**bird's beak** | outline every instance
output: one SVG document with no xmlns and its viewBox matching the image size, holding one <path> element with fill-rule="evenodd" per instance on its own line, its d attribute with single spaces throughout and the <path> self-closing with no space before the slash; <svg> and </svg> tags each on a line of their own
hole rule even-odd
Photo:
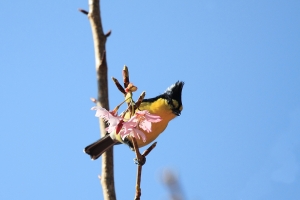
<svg viewBox="0 0 300 200">
<path fill-rule="evenodd" d="M 181 114 L 181 110 L 175 109 L 177 110 L 172 110 L 172 111 L 176 116 L 180 116 Z"/>
</svg>

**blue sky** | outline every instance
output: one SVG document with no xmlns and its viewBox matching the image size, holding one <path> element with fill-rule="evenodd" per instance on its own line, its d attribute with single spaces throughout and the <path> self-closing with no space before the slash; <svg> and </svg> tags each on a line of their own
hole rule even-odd
<svg viewBox="0 0 300 200">
<path fill-rule="evenodd" d="M 157 139 L 158 145 L 148 157 L 142 175 L 142 200 L 168 199 L 168 193 L 160 178 L 163 169 L 171 169 L 178 175 L 186 200 L 296 200 L 300 198 L 300 38 L 300 1 L 230 1 L 206 0 L 166 1 L 101 1 L 104 31 L 113 30 L 107 42 L 108 75 L 121 79 L 121 71 L 124 64 L 129 67 L 131 80 L 139 88 L 138 92 L 146 91 L 146 97 L 152 97 L 162 93 L 169 86 L 178 80 L 185 81 L 183 96 L 184 109 L 181 116 L 172 121 L 165 132 Z M 98 177 L 100 173 L 100 160 L 92 161 L 81 151 L 84 147 L 99 138 L 98 120 L 90 109 L 93 105 L 89 98 L 97 95 L 93 44 L 89 21 L 77 8 L 88 9 L 88 1 L 66 0 L 59 3 L 48 1 L 1 1 L 0 6 L 1 43 L 0 48 L 0 82 L 1 88 L 0 125 L 1 174 L 0 199 L 79 199 L 103 199 Z M 133 163 L 134 154 L 125 146 L 116 146 L 115 151 L 115 181 L 118 199 L 133 199 L 134 195 L 136 167 Z M 109 85 L 110 108 L 122 102 L 122 96 L 110 80 Z"/>
</svg>

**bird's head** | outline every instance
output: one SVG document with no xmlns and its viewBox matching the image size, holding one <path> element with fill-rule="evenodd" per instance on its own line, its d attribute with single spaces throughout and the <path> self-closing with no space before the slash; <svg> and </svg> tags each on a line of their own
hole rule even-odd
<svg viewBox="0 0 300 200">
<path fill-rule="evenodd" d="M 167 89 L 163 95 L 165 99 L 166 99 L 168 104 L 171 108 L 172 111 L 175 115 L 180 116 L 181 112 L 183 108 L 182 103 L 182 91 L 184 83 L 185 82 L 179 81 L 176 82 L 176 83 L 167 88 Z"/>
<path fill-rule="evenodd" d="M 182 100 L 181 95 L 182 97 L 182 91 L 184 83 L 185 82 L 177 81 L 176 83 L 167 88 L 167 89 L 163 94 L 159 95 L 156 97 L 148 99 L 144 99 L 140 107 L 138 107 L 142 110 L 148 110 L 150 113 L 158 115 L 165 119 L 171 120 L 172 119 L 176 116 L 180 115 L 183 108 L 182 104 Z"/>
</svg>

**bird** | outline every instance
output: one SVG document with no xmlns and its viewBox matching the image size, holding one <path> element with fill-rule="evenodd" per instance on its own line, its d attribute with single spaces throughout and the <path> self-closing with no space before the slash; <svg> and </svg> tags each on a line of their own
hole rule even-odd
<svg viewBox="0 0 300 200">
<path fill-rule="evenodd" d="M 145 134 L 147 138 L 146 143 L 140 138 L 136 138 L 137 144 L 139 148 L 147 145 L 155 140 L 167 127 L 169 122 L 175 118 L 175 117 L 180 116 L 183 109 L 182 100 L 182 90 L 184 85 L 184 81 L 178 81 L 167 88 L 165 92 L 153 98 L 145 99 L 141 102 L 140 106 L 136 109 L 142 110 L 140 111 L 147 110 L 151 114 L 156 115 L 161 117 L 161 121 L 152 124 L 151 132 L 146 132 L 142 130 Z M 115 130 L 109 134 L 107 133 L 106 135 L 95 142 L 89 145 L 84 148 L 84 152 L 90 156 L 92 160 L 98 159 L 105 151 L 109 149 L 113 146 L 117 144 L 127 144 L 133 151 L 133 145 L 131 141 L 127 137 L 122 139 L 118 133 L 117 135 Z"/>
</svg>

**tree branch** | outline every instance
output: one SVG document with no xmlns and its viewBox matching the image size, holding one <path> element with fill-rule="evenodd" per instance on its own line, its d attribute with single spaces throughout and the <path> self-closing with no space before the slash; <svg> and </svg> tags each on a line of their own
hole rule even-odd
<svg viewBox="0 0 300 200">
<path fill-rule="evenodd" d="M 101 20 L 100 9 L 100 0 L 89 0 L 89 12 L 83 10 L 79 10 L 88 16 L 91 26 L 94 44 L 95 58 L 96 69 L 98 89 L 98 98 L 97 105 L 109 110 L 108 93 L 107 66 L 106 57 L 105 43 L 106 45 L 106 39 L 110 33 L 109 31 L 105 36 L 103 29 Z M 104 199 L 105 200 L 115 200 L 116 198 L 114 183 L 113 158 L 113 147 L 102 155 L 102 170 L 101 181 Z M 101 133 L 101 137 L 104 137 L 106 133 L 105 126 L 106 126 L 103 120 L 100 117 L 99 120 Z"/>
<path fill-rule="evenodd" d="M 142 167 L 146 162 L 146 157 L 156 146 L 157 142 L 154 142 L 148 149 L 143 152 L 143 154 L 140 153 L 137 143 L 136 138 L 132 137 L 132 142 L 134 147 L 135 155 L 136 153 L 136 158 L 134 159 L 136 164 L 138 165 L 137 169 L 136 186 L 136 191 L 134 200 L 140 200 L 141 194 L 141 183 Z"/>
</svg>

